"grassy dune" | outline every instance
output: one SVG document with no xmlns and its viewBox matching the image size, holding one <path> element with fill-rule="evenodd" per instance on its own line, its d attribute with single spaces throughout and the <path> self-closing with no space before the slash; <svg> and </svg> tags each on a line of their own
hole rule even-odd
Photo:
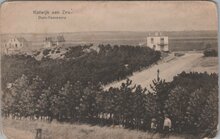
<svg viewBox="0 0 220 139">
<path fill-rule="evenodd" d="M 207 71 L 205 72 L 212 73 L 218 73 L 218 57 L 202 57 L 196 61 L 193 66 L 191 70 L 194 71 L 203 72 Z"/>
<path fill-rule="evenodd" d="M 110 127 L 105 127 L 93 126 L 82 124 L 71 124 L 54 122 L 50 123 L 39 121 L 17 120 L 8 119 L 4 119 L 3 122 L 4 128 L 4 132 L 8 139 L 34 139 L 36 131 L 35 132 L 36 128 L 42 128 L 43 132 L 43 139 L 157 139 L 161 138 L 161 135 L 157 133 L 158 134 L 152 134 L 148 132 L 139 131 L 135 130 L 131 130 L 115 127 L 116 128 Z M 188 135 L 171 135 L 170 134 L 169 139 L 186 139 L 184 138 L 190 139 L 199 138 Z"/>
</svg>

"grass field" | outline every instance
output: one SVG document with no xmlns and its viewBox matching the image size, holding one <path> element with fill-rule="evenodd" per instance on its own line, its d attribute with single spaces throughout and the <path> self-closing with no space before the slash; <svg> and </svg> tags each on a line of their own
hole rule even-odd
<svg viewBox="0 0 220 139">
<path fill-rule="evenodd" d="M 201 57 L 201 58 L 197 60 L 194 64 L 191 69 L 191 71 L 203 72 L 214 73 L 218 73 L 218 57 Z"/>
<path fill-rule="evenodd" d="M 35 137 L 37 127 L 38 128 L 42 128 L 43 138 L 44 139 L 158 139 L 162 137 L 159 133 L 155 134 L 154 134 L 147 132 L 134 130 L 130 130 L 121 128 L 105 127 L 93 126 L 82 124 L 76 124 L 58 123 L 56 122 L 48 123 L 40 121 L 17 120 L 8 119 L 4 119 L 3 121 L 4 131 L 5 135 L 10 139 L 34 139 Z M 197 139 L 199 138 L 191 135 L 169 135 L 168 139 Z"/>
</svg>

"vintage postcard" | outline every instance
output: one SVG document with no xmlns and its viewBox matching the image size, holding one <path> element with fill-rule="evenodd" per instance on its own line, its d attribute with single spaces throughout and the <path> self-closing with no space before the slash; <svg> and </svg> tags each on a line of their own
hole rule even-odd
<svg viewBox="0 0 220 139">
<path fill-rule="evenodd" d="M 27 1 L 19 1 L 15 2 L 5 2 L 1 4 L 0 15 L 1 75 L 1 114 L 0 139 L 158 139 L 162 138 L 177 139 L 189 139 L 215 138 L 218 132 L 218 29 L 217 4 L 211 1 L 43 1 L 39 2 Z"/>
</svg>

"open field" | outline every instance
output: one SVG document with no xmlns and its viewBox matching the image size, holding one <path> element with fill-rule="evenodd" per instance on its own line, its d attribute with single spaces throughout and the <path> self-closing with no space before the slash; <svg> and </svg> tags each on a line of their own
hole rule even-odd
<svg viewBox="0 0 220 139">
<path fill-rule="evenodd" d="M 145 87 L 149 89 L 153 79 L 157 78 L 157 71 L 159 68 L 160 72 L 160 76 L 161 78 L 166 80 L 167 81 L 171 81 L 175 75 L 179 74 L 183 71 L 190 72 L 205 72 L 205 71 L 209 73 L 218 73 L 218 57 L 203 57 L 203 54 L 198 52 L 189 52 L 184 55 L 180 57 L 174 56 L 173 52 L 166 58 L 161 61 L 157 64 L 151 67 L 140 72 L 137 72 L 133 73 L 133 75 L 129 77 L 133 82 L 133 84 L 142 85 L 140 86 Z M 126 81 L 124 80 L 118 82 L 114 82 L 110 84 L 105 87 L 106 89 L 110 87 L 119 87 L 123 81 L 124 82 Z"/>
<path fill-rule="evenodd" d="M 194 64 L 190 70 L 191 71 L 203 72 L 214 73 L 218 73 L 218 57 L 200 57 Z"/>
<path fill-rule="evenodd" d="M 160 134 L 154 134 L 154 135 L 148 132 L 133 130 L 126 129 L 115 127 L 116 128 L 110 127 L 104 127 L 94 126 L 82 124 L 63 124 L 55 122 L 50 123 L 50 124 L 45 122 L 37 121 L 17 120 L 5 119 L 3 121 L 4 128 L 4 132 L 8 139 L 34 139 L 36 130 L 36 128 L 42 128 L 43 138 L 44 139 L 156 139 L 160 138 Z M 171 135 L 170 134 L 169 139 L 186 139 L 184 138 L 191 139 L 196 139 L 196 137 L 189 135 Z"/>
</svg>

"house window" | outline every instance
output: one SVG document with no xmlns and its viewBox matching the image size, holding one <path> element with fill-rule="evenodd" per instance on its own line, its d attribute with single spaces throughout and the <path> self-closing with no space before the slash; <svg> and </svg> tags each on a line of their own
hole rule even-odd
<svg viewBox="0 0 220 139">
<path fill-rule="evenodd" d="M 17 48 L 17 44 L 15 44 L 16 49 Z"/>
<path fill-rule="evenodd" d="M 161 43 L 164 44 L 164 38 L 160 38 Z"/>
<path fill-rule="evenodd" d="M 154 43 L 154 38 L 151 38 L 151 43 Z"/>
</svg>

